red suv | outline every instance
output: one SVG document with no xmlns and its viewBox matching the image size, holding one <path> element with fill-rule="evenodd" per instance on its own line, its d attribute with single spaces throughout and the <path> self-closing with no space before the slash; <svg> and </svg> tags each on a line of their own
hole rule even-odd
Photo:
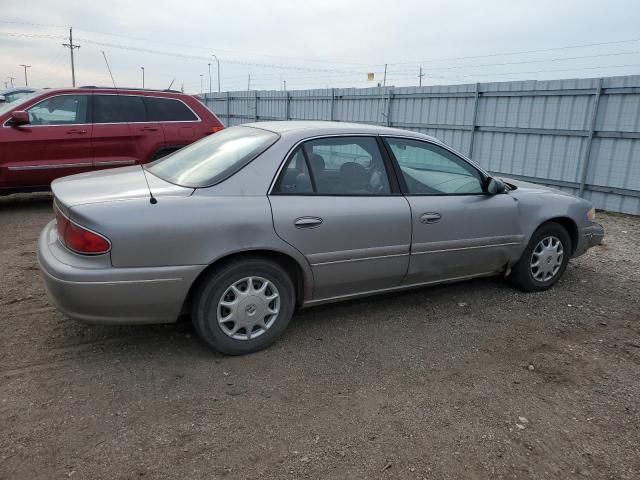
<svg viewBox="0 0 640 480">
<path fill-rule="evenodd" d="M 0 104 L 0 193 L 48 189 L 52 180 L 67 175 L 98 169 L 149 162 L 224 128 L 220 120 L 195 97 L 174 91 L 162 91 L 89 87 L 68 89 L 51 89 L 39 91 L 10 104 Z"/>
</svg>

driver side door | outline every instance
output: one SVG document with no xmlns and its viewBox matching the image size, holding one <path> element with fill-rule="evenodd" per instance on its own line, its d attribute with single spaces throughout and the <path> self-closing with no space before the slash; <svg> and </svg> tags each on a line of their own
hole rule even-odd
<svg viewBox="0 0 640 480">
<path fill-rule="evenodd" d="M 440 145 L 416 139 L 386 137 L 384 141 L 398 168 L 402 187 L 411 208 L 412 222 L 412 240 L 409 270 L 403 283 L 407 285 L 468 278 L 487 275 L 499 271 L 508 263 L 517 256 L 523 237 L 519 219 L 517 201 L 507 193 L 492 195 L 485 192 L 485 175 L 466 160 Z"/>
<path fill-rule="evenodd" d="M 47 98 L 28 108 L 29 124 L 10 127 L 6 149 L 4 181 L 4 187 L 48 187 L 52 180 L 64 176 L 83 172 L 92 169 L 92 155 L 91 142 L 92 130 L 89 94 L 59 94 Z"/>
</svg>

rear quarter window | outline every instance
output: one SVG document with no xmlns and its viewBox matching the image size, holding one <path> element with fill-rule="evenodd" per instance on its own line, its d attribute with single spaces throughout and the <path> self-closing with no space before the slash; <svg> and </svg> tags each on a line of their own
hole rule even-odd
<svg viewBox="0 0 640 480">
<path fill-rule="evenodd" d="M 175 99 L 151 97 L 144 97 L 144 101 L 146 106 L 148 119 L 150 121 L 166 122 L 167 121 L 197 121 L 198 117 L 194 113 L 186 104 L 179 100 Z"/>
</svg>

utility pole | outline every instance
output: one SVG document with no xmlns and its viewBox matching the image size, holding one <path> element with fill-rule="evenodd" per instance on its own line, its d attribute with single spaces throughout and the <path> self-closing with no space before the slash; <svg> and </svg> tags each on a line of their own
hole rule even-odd
<svg viewBox="0 0 640 480">
<path fill-rule="evenodd" d="M 145 67 L 143 66 L 141 66 L 142 76 L 142 87 L 144 90 L 145 86 Z"/>
<path fill-rule="evenodd" d="M 72 32 L 72 28 L 70 28 L 69 31 L 69 43 L 67 44 L 62 44 L 62 46 L 70 49 L 71 64 L 72 82 L 72 86 L 75 87 L 76 85 L 75 78 L 74 55 L 74 49 L 76 49 L 80 48 L 80 45 L 74 45 L 73 43 Z"/>
<path fill-rule="evenodd" d="M 201 86 L 200 91 L 200 95 L 203 91 L 203 74 L 200 74 L 200 84 Z"/>
<path fill-rule="evenodd" d="M 426 75 L 424 74 L 423 73 L 423 69 L 421 66 L 419 70 L 419 76 L 418 74 L 419 80 L 419 85 L 421 88 L 422 84 L 422 78 Z"/>
<path fill-rule="evenodd" d="M 212 54 L 212 56 L 215 60 L 217 65 L 217 79 L 218 93 L 222 92 L 221 91 L 220 74 L 220 63 L 218 57 L 214 54 Z"/>
<path fill-rule="evenodd" d="M 251 74 L 248 74 L 248 81 L 247 88 L 248 92 L 250 90 L 251 78 Z"/>
<path fill-rule="evenodd" d="M 16 80 L 16 78 L 11 76 L 8 77 L 8 78 L 10 82 L 11 86 L 11 88 L 14 88 L 14 80 Z"/>
<path fill-rule="evenodd" d="M 28 86 L 27 69 L 27 68 L 31 68 L 31 65 L 23 64 L 18 65 L 24 68 L 24 70 L 25 86 Z"/>
<path fill-rule="evenodd" d="M 283 80 L 283 88 L 285 92 L 287 90 L 286 81 L 287 80 Z"/>
<path fill-rule="evenodd" d="M 209 94 L 211 97 L 212 90 L 212 86 L 211 69 L 211 63 L 208 63 L 209 82 Z"/>
<path fill-rule="evenodd" d="M 385 64 L 384 67 L 383 85 L 383 87 L 386 86 L 387 67 L 387 64 Z"/>
</svg>

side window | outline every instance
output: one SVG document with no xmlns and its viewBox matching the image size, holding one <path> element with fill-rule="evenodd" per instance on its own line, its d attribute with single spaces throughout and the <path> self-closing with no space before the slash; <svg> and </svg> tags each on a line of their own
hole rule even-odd
<svg viewBox="0 0 640 480">
<path fill-rule="evenodd" d="M 198 119 L 191 109 L 182 102 L 175 99 L 151 97 L 143 97 L 147 109 L 149 121 L 197 121 Z"/>
<path fill-rule="evenodd" d="M 314 193 L 318 195 L 382 195 L 391 193 L 389 181 L 384 163 L 375 139 L 371 137 L 330 137 L 306 142 L 292 154 L 276 185 L 275 192 L 283 194 L 305 194 Z"/>
<path fill-rule="evenodd" d="M 144 122 L 146 115 L 144 104 L 140 97 L 116 95 L 94 95 L 94 106 L 93 123 L 99 124 L 110 123 Z"/>
<path fill-rule="evenodd" d="M 124 112 L 125 120 L 128 122 L 144 122 L 147 120 L 147 116 L 145 106 L 142 97 L 136 96 L 121 96 L 122 108 Z"/>
<path fill-rule="evenodd" d="M 316 192 L 321 195 L 376 195 L 389 194 L 391 191 L 386 169 L 375 138 L 369 137 L 332 137 L 306 142 L 303 146 L 308 160 L 312 178 L 316 188 Z"/>
<path fill-rule="evenodd" d="M 472 165 L 443 148 L 436 145 L 415 140 L 389 138 L 384 140 L 391 150 L 399 165 L 409 193 L 426 195 L 469 194 L 476 194 L 483 193 L 481 174 Z"/>
<path fill-rule="evenodd" d="M 286 166 L 282 171 L 275 189 L 276 192 L 284 194 L 308 194 L 314 192 L 305 157 L 301 147 L 298 147 L 291 156 Z"/>
<path fill-rule="evenodd" d="M 30 124 L 35 125 L 54 125 L 77 124 L 83 124 L 87 123 L 87 113 L 88 95 L 59 95 L 47 99 L 28 109 Z"/>
</svg>

